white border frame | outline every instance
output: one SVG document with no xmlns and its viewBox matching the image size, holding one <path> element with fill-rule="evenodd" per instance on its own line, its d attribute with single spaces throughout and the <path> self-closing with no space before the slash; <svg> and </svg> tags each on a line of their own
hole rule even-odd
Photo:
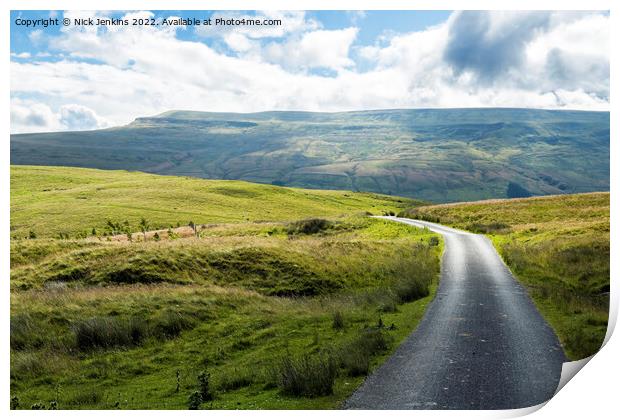
<svg viewBox="0 0 620 420">
<path fill-rule="evenodd" d="M 0 226 L 0 266 L 3 276 L 1 307 L 2 323 L 0 362 L 0 405 L 12 418 L 24 418 L 33 416 L 82 419 L 85 415 L 96 419 L 110 416 L 110 411 L 91 411 L 87 413 L 77 411 L 41 412 L 9 410 L 10 381 L 9 368 L 9 323 L 8 319 L 10 298 L 9 287 L 10 248 L 9 219 L 10 197 L 9 155 L 10 149 L 10 63 L 9 10 L 16 10 L 265 10 L 523 10 L 610 10 L 612 45 L 617 45 L 618 33 L 618 2 L 598 0 L 504 0 L 500 1 L 484 0 L 382 0 L 298 0 L 294 2 L 281 0 L 215 0 L 211 1 L 181 0 L 91 0 L 87 2 L 75 0 L 4 0 L 0 6 L 3 11 L 2 31 L 0 56 L 3 57 L 1 89 L 4 99 L 0 104 L 2 126 L 0 145 L 0 163 L 2 170 L 0 178 L 0 193 L 2 222 Z M 439 412 L 423 411 L 362 411 L 323 411 L 319 413 L 311 411 L 231 411 L 185 412 L 184 415 L 196 418 L 225 419 L 282 419 L 291 416 L 301 419 L 313 419 L 317 417 L 337 418 L 373 419 L 377 416 L 453 419 L 458 416 L 459 420 L 471 418 L 509 418 L 530 414 L 532 419 L 554 419 L 610 418 L 618 413 L 617 387 L 620 368 L 614 354 L 620 354 L 620 343 L 617 337 L 610 336 L 617 319 L 619 291 L 616 282 L 612 280 L 609 341 L 581 372 L 572 380 L 549 402 L 538 407 L 520 410 Z M 619 163 L 615 142 L 618 132 L 618 109 L 616 102 L 610 101 L 611 121 L 611 215 L 618 209 L 616 194 L 618 172 L 615 165 Z M 122 411 L 113 414 L 122 417 L 159 419 L 179 415 L 173 411 Z M 611 66 L 610 97 L 615 98 L 619 95 L 614 72 L 618 55 L 610 51 Z M 617 280 L 618 266 L 614 258 L 618 254 L 612 245 L 611 278 Z M 612 222 L 611 229 L 611 245 L 617 243 L 618 230 Z"/>
</svg>

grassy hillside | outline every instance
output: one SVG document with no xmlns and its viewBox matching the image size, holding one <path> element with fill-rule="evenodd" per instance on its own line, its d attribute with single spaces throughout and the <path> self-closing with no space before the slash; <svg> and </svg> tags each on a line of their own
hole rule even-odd
<svg viewBox="0 0 620 420">
<path fill-rule="evenodd" d="M 436 290 L 442 241 L 431 232 L 362 216 L 364 210 L 382 211 L 410 204 L 386 197 L 342 192 L 315 192 L 233 182 L 220 182 L 80 169 L 12 167 L 11 222 L 15 238 L 11 240 L 11 403 L 14 408 L 189 408 L 336 408 L 417 324 Z M 101 218 L 130 219 L 131 238 L 96 225 L 96 235 L 77 240 L 75 233 L 89 231 Z M 137 218 L 144 217 L 165 228 L 160 232 L 138 233 Z M 169 225 L 190 216 L 201 224 L 196 235 L 186 227 L 168 229 Z M 59 239 L 57 232 L 66 219 L 70 239 Z M 22 238 L 35 225 L 37 238 Z M 326 219 L 306 219 L 324 212 Z"/>
<path fill-rule="evenodd" d="M 11 166 L 11 233 L 13 237 L 22 238 L 28 236 L 31 230 L 38 237 L 56 237 L 60 234 L 90 236 L 93 228 L 101 234 L 109 228 L 107 221 L 120 222 L 128 221 L 131 229 L 137 232 L 141 218 L 147 218 L 151 229 L 184 226 L 191 221 L 197 224 L 210 224 L 226 222 L 289 221 L 311 217 L 335 217 L 367 211 L 377 214 L 402 209 L 418 202 L 409 199 L 366 193 L 353 193 L 348 191 L 306 190 L 248 183 L 240 181 L 215 181 L 184 177 L 161 176 L 125 171 L 108 171 L 72 168 L 23 166 Z"/>
<path fill-rule="evenodd" d="M 11 163 L 135 170 L 161 174 L 184 175 L 215 179 L 238 179 L 270 184 L 312 188 L 342 189 L 392 194 L 440 202 L 609 190 L 609 113 L 515 109 L 424 109 L 418 110 L 388 110 L 335 113 L 271 112 L 244 114 L 173 111 L 149 118 L 139 118 L 127 126 L 97 131 L 11 135 Z"/>
<path fill-rule="evenodd" d="M 404 212 L 405 216 L 438 222 L 460 228 L 489 235 L 506 262 L 521 282 L 527 286 L 538 308 L 558 333 L 567 353 L 571 358 L 578 359 L 591 355 L 599 349 L 605 336 L 608 317 L 610 274 L 609 193 L 582 194 L 507 200 L 496 200 L 421 207 Z"/>
</svg>

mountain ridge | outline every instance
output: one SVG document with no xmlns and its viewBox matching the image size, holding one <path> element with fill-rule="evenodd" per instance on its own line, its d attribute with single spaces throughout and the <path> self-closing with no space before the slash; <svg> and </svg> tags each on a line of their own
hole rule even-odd
<svg viewBox="0 0 620 420">
<path fill-rule="evenodd" d="M 47 165 L 136 170 L 153 173 L 217 179 L 236 179 L 284 186 L 365 191 L 413 197 L 436 202 L 447 202 L 506 197 L 516 193 L 522 196 L 604 191 L 609 189 L 609 113 L 604 111 L 543 110 L 522 108 L 431 108 L 351 111 L 342 112 L 268 111 L 256 113 L 237 113 L 172 110 L 153 116 L 137 118 L 127 125 L 100 130 L 77 132 L 19 134 L 11 135 L 11 164 Z"/>
</svg>

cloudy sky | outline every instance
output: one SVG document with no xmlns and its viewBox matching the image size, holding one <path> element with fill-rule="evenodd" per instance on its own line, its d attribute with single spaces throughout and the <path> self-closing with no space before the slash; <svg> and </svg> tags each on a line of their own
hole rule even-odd
<svg viewBox="0 0 620 420">
<path fill-rule="evenodd" d="M 332 111 L 389 108 L 452 107 L 526 107 L 562 109 L 609 110 L 609 13 L 600 12 L 436 12 L 429 11 L 363 12 L 326 11 L 316 12 L 148 12 L 16 12 L 11 12 L 11 131 L 24 132 L 93 129 L 125 124 L 137 117 L 152 115 L 171 109 L 246 112 L 270 110 Z M 17 25 L 15 20 L 53 17 L 155 18 L 158 23 L 163 17 L 240 18 L 281 19 L 280 26 L 147 26 L 113 26 L 29 28 Z"/>
</svg>

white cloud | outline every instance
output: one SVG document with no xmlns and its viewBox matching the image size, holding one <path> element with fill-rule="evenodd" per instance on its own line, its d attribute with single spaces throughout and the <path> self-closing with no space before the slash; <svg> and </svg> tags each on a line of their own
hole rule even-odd
<svg viewBox="0 0 620 420">
<path fill-rule="evenodd" d="M 44 36 L 43 30 L 39 29 L 30 32 L 28 36 L 29 40 L 35 45 L 36 45 L 40 44 Z"/>
<path fill-rule="evenodd" d="M 70 104 L 64 105 L 60 108 L 60 113 L 59 122 L 69 130 L 86 130 L 106 127 L 108 124 L 106 120 L 100 117 L 91 109 L 81 105 L 73 104 Z"/>
<path fill-rule="evenodd" d="M 229 32 L 224 36 L 224 40 L 229 47 L 233 50 L 237 52 L 246 52 L 252 49 L 256 44 L 249 39 L 246 35 L 239 33 L 233 32 Z"/>
<path fill-rule="evenodd" d="M 62 129 L 57 117 L 48 105 L 39 103 L 25 102 L 13 97 L 11 103 L 11 132 L 38 132 L 57 131 Z"/>
<path fill-rule="evenodd" d="M 15 53 L 11 52 L 13 53 L 10 53 L 11 57 L 13 57 L 23 59 L 27 59 L 31 57 L 31 55 L 29 52 Z"/>
<path fill-rule="evenodd" d="M 264 49 L 264 58 L 270 62 L 280 64 L 287 68 L 296 69 L 325 68 L 337 71 L 353 66 L 354 62 L 349 57 L 350 48 L 357 35 L 358 29 L 352 27 L 339 30 L 319 30 L 305 33 L 298 39 L 292 39 L 285 43 L 271 43 Z"/>
<path fill-rule="evenodd" d="M 58 112 L 54 112 L 51 107 L 43 103 L 16 98 L 12 98 L 11 105 L 11 132 L 15 133 L 26 132 L 43 132 L 67 130 L 89 130 L 108 127 L 109 122 L 96 114 L 93 110 L 84 106 L 75 104 L 69 104 L 61 106 Z"/>
<path fill-rule="evenodd" d="M 283 38 L 278 42 L 254 27 L 203 33 L 223 40 L 233 52 L 221 53 L 202 42 L 178 40 L 176 28 L 115 27 L 106 29 L 67 27 L 60 36 L 50 40 L 51 52 L 64 54 L 65 58 L 59 61 L 16 60 L 11 62 L 12 131 L 56 130 L 124 124 L 139 116 L 151 115 L 171 109 L 246 112 L 279 109 L 326 111 L 404 107 L 481 107 L 488 106 L 599 109 L 609 108 L 609 17 L 599 13 L 540 13 L 532 15 L 490 12 L 453 14 L 447 22 L 422 31 L 402 34 L 386 33 L 373 45 L 354 46 L 358 28 L 326 30 L 300 12 L 276 12 L 293 18 L 285 28 L 269 28 L 271 35 Z M 314 69 L 328 69 L 334 73 L 331 77 L 316 75 Z M 365 60 L 364 72 L 357 70 L 354 57 Z M 151 12 L 138 12 L 136 16 L 149 17 Z M 97 59 L 97 63 L 85 62 L 81 58 Z"/>
</svg>

